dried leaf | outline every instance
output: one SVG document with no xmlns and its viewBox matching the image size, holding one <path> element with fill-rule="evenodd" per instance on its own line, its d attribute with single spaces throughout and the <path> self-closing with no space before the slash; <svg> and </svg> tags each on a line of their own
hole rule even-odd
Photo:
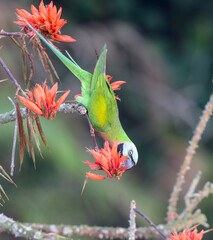
<svg viewBox="0 0 213 240">
<path fill-rule="evenodd" d="M 24 51 L 24 48 L 23 47 L 14 37 L 10 36 L 10 37 L 15 44 L 22 50 Z"/>
<path fill-rule="evenodd" d="M 21 50 L 22 61 L 23 73 L 25 82 L 26 82 L 27 76 L 27 71 L 25 57 L 25 52 L 22 48 Z"/>
<path fill-rule="evenodd" d="M 34 167 L 36 170 L 35 157 L 33 145 L 32 136 L 31 134 L 32 126 L 30 113 L 27 109 L 27 127 L 29 140 L 31 155 L 33 160 L 34 166 Z"/>
<path fill-rule="evenodd" d="M 35 142 L 41 156 L 43 158 L 40 146 L 40 143 L 38 137 L 38 133 L 36 129 L 35 123 L 35 119 L 33 115 L 32 118 L 32 130 L 31 128 Z"/>
<path fill-rule="evenodd" d="M 51 68 L 54 74 L 58 80 L 60 82 L 61 82 L 56 70 L 54 66 L 47 53 L 45 51 L 46 57 Z"/>
<path fill-rule="evenodd" d="M 28 79 L 28 81 L 27 88 L 29 89 L 31 84 L 34 73 L 34 69 L 33 58 L 32 54 L 29 53 L 26 46 L 25 38 L 23 36 L 22 40 L 23 42 L 23 46 L 25 50 L 26 55 L 27 54 L 30 64 L 30 75 Z"/>
<path fill-rule="evenodd" d="M 0 164 L 0 169 L 1 173 L 0 173 L 2 177 L 11 183 L 15 186 L 17 187 L 17 186 L 11 178 Z"/>
<path fill-rule="evenodd" d="M 28 153 L 30 156 L 30 150 L 27 139 L 25 132 L 26 131 L 23 131 L 24 143 Z"/>
<path fill-rule="evenodd" d="M 45 137 L 44 134 L 40 121 L 38 116 L 37 114 L 35 118 L 37 126 L 38 129 L 43 142 L 47 148 L 49 148 Z"/>
<path fill-rule="evenodd" d="M 30 63 L 30 75 L 28 79 L 28 83 L 27 87 L 29 88 L 31 84 L 34 73 L 34 69 L 33 58 L 31 54 L 26 50 L 26 52 L 28 56 Z"/>
<path fill-rule="evenodd" d="M 8 201 L 9 199 L 2 186 L 0 184 L 0 189 L 3 193 L 7 199 Z M 1 198 L 3 201 L 2 195 Z"/>
<path fill-rule="evenodd" d="M 45 69 L 47 72 L 49 76 L 51 83 L 54 84 L 54 83 L 51 71 L 50 70 L 46 56 L 47 55 L 43 47 L 41 46 L 40 45 L 42 55 L 46 69 Z"/>
<path fill-rule="evenodd" d="M 0 176 L 2 177 L 17 187 L 17 186 L 6 172 L 2 166 L 0 164 Z M 0 185 L 0 192 L 2 192 L 7 199 L 8 201 L 9 199 L 1 184 Z M 6 203 L 5 202 L 1 193 L 0 194 L 0 201 L 2 201 L 4 203 Z M 0 206 L 4 206 L 3 205 L 1 202 L 0 205 Z"/>
<path fill-rule="evenodd" d="M 18 121 L 19 137 L 19 148 L 20 162 L 20 166 L 19 170 L 21 170 L 22 162 L 23 164 L 24 152 L 24 135 L 23 120 L 21 115 L 19 101 L 18 103 L 17 98 L 15 98 L 16 108 L 17 117 Z"/>
<path fill-rule="evenodd" d="M 85 188 L 88 181 L 88 176 L 86 175 L 82 189 L 81 193 L 81 197 L 82 196 Z"/>
<path fill-rule="evenodd" d="M 44 69 L 45 69 L 45 65 L 43 60 L 42 55 L 38 46 L 35 46 L 36 50 L 38 54 L 38 56 L 41 62 Z"/>
<path fill-rule="evenodd" d="M 46 53 L 40 42 L 37 41 L 37 45 L 34 45 L 38 53 L 39 58 L 42 64 L 44 69 L 48 74 L 50 78 L 51 83 L 54 84 L 54 82 L 52 76 L 47 60 L 45 53 Z"/>
</svg>

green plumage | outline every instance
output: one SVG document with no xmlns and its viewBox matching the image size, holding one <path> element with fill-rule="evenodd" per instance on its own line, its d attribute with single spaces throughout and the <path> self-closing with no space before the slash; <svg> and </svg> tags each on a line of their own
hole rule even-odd
<svg viewBox="0 0 213 240">
<path fill-rule="evenodd" d="M 94 73 L 93 75 L 79 67 L 73 59 L 69 55 L 70 59 L 66 57 L 46 40 L 45 38 L 34 29 L 33 29 L 28 22 L 29 27 L 34 30 L 41 40 L 45 42 L 48 46 L 55 54 L 67 67 L 81 82 L 81 90 L 82 96 L 77 97 L 76 100 L 87 108 L 89 117 L 92 124 L 97 131 L 100 136 L 105 140 L 108 140 L 111 144 L 117 138 L 119 142 L 131 142 L 131 141 L 126 134 L 123 129 L 119 120 L 117 104 L 114 93 L 109 83 L 105 73 L 106 65 L 106 58 L 107 50 L 105 45 L 103 49 L 95 67 Z"/>
</svg>

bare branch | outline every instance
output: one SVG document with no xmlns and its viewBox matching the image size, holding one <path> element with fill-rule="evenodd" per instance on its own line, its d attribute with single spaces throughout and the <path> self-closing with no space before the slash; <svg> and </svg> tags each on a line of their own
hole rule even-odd
<svg viewBox="0 0 213 240">
<path fill-rule="evenodd" d="M 212 114 L 213 110 L 213 94 L 212 94 L 207 104 L 206 105 L 202 115 L 193 135 L 192 139 L 189 143 L 189 146 L 183 163 L 177 177 L 176 183 L 171 194 L 169 201 L 168 211 L 167 216 L 168 216 L 176 212 L 177 204 L 180 192 L 181 192 L 183 183 L 185 182 L 185 176 L 186 172 L 190 169 L 190 164 L 193 157 L 195 153 L 204 130 L 209 119 Z"/>
<path fill-rule="evenodd" d="M 29 35 L 24 33 L 18 32 L 8 32 L 0 31 L 0 36 L 5 36 L 20 37 L 24 37 L 22 36 L 31 37 Z"/>
<path fill-rule="evenodd" d="M 188 193 L 187 194 L 185 198 L 186 207 L 182 213 L 179 217 L 179 219 L 184 219 L 187 215 L 191 214 L 198 205 L 203 199 L 207 197 L 211 194 L 213 194 L 213 183 L 208 182 L 204 185 L 203 189 L 196 193 L 192 192 Z"/>
<path fill-rule="evenodd" d="M 15 154 L 16 144 L 17 136 L 18 122 L 16 118 L 14 129 L 13 145 L 12 148 L 11 164 L 10 170 L 11 169 L 10 175 L 13 176 L 14 172 L 15 162 Z M 8 98 L 12 104 L 14 108 L 15 113 L 16 115 L 16 108 L 15 104 L 9 96 Z"/>
<path fill-rule="evenodd" d="M 17 89 L 18 90 L 22 93 L 22 95 L 26 97 L 26 95 L 19 84 L 10 71 L 2 59 L 1 57 L 0 59 L 0 63 L 10 78 L 13 83 Z"/>
<path fill-rule="evenodd" d="M 130 209 L 129 224 L 129 240 L 135 240 L 136 222 L 135 221 L 136 215 L 134 210 L 136 207 L 136 202 L 133 200 L 132 200 L 130 205 Z"/>
<path fill-rule="evenodd" d="M 0 231 L 3 231 L 8 232 L 15 236 L 16 237 L 22 237 L 28 239 L 47 239 L 51 240 L 56 238 L 53 237 L 46 238 L 44 237 L 48 234 L 42 233 L 42 232 L 31 227 L 15 221 L 13 219 L 9 218 L 2 214 L 0 214 Z"/>
<path fill-rule="evenodd" d="M 69 237 L 78 236 L 85 237 L 89 237 L 92 239 L 96 238 L 103 239 L 121 239 L 128 238 L 129 234 L 129 229 L 120 227 L 106 227 L 96 226 L 78 225 L 80 226 L 72 225 L 74 226 L 66 225 L 52 225 L 39 224 L 21 223 L 17 222 L 10 218 L 9 218 L 2 214 L 0 214 L 0 231 L 10 233 L 15 236 L 20 237 L 27 239 L 36 239 L 35 236 L 41 237 L 39 239 L 56 239 L 52 233 Z M 203 214 L 198 213 L 190 216 L 190 217 L 183 220 L 178 220 L 169 225 L 158 225 L 158 228 L 162 230 L 168 236 L 172 233 L 175 228 L 178 231 L 186 227 L 190 222 L 190 226 L 201 224 L 205 225 L 206 219 Z M 142 238 L 155 238 L 160 236 L 153 227 L 145 227 L 143 228 L 137 228 L 135 232 L 135 239 Z"/>
<path fill-rule="evenodd" d="M 137 209 L 135 207 L 133 210 L 144 218 L 157 232 L 165 239 L 167 239 L 167 236 L 162 232 L 160 228 L 155 225 L 147 216 Z"/>
</svg>

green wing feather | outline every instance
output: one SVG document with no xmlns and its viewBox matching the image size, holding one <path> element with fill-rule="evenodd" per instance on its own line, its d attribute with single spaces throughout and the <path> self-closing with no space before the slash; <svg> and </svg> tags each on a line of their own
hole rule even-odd
<svg viewBox="0 0 213 240">
<path fill-rule="evenodd" d="M 101 132 L 106 132 L 110 130 L 112 123 L 116 117 L 117 118 L 118 118 L 118 114 L 116 102 L 114 96 L 110 90 L 110 87 L 108 86 L 108 82 L 104 74 L 102 74 L 97 77 L 96 86 L 91 92 L 90 101 L 89 100 L 88 111 L 89 117 L 92 123 L 95 128 L 96 129 Z"/>
<path fill-rule="evenodd" d="M 130 140 L 123 129 L 120 122 L 116 99 L 115 98 L 114 92 L 111 87 L 109 83 L 105 73 L 106 69 L 106 58 L 107 50 L 105 45 L 98 60 L 96 64 L 95 69 L 92 80 L 91 87 L 91 93 L 88 108 L 88 113 L 92 124 L 98 132 L 101 137 L 105 140 L 107 140 L 111 142 L 115 141 L 116 137 L 119 141 L 130 141 Z"/>
</svg>

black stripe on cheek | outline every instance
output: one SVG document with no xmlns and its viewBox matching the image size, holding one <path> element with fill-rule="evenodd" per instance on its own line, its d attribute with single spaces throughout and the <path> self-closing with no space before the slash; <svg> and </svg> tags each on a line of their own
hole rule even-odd
<svg viewBox="0 0 213 240">
<path fill-rule="evenodd" d="M 123 150 L 123 143 L 122 143 L 120 144 L 119 144 L 117 148 L 117 152 L 120 152 L 122 156 Z"/>
</svg>

